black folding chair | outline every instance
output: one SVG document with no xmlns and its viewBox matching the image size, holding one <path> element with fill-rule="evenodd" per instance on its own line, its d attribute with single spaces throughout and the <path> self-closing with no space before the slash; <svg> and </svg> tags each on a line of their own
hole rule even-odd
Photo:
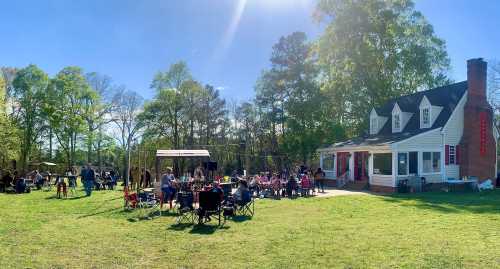
<svg viewBox="0 0 500 269">
<path fill-rule="evenodd" d="M 176 223 L 178 224 L 182 222 L 184 220 L 189 222 L 190 223 L 194 223 L 195 218 L 193 202 L 194 202 L 194 196 L 193 192 L 179 192 L 177 195 L 177 203 L 176 201 L 177 207 L 178 216 L 176 219 Z"/>
<path fill-rule="evenodd" d="M 221 201 L 221 197 L 219 193 L 210 191 L 200 191 L 199 194 L 198 223 L 203 224 L 209 221 L 212 216 L 218 220 L 218 224 L 220 227 L 222 218 Z"/>
<path fill-rule="evenodd" d="M 245 202 L 241 201 L 242 202 L 236 202 L 236 213 L 239 215 L 254 217 L 255 207 L 255 200 L 253 196 L 252 196 L 249 201 Z"/>
</svg>

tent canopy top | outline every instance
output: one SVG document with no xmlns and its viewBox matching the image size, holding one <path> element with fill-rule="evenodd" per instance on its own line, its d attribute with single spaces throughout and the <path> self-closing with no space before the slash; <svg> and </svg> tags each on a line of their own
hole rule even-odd
<svg viewBox="0 0 500 269">
<path fill-rule="evenodd" d="M 210 157 L 208 150 L 157 150 L 156 155 L 156 157 L 173 158 L 184 158 L 203 157 Z"/>
<path fill-rule="evenodd" d="M 52 166 L 56 166 L 57 164 L 49 162 L 40 162 L 38 163 L 31 163 L 31 165 L 37 166 L 41 165 Z"/>
</svg>

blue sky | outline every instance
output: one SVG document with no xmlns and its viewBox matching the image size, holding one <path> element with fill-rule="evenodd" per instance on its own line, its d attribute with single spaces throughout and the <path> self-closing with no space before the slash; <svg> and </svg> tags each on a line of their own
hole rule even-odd
<svg viewBox="0 0 500 269">
<path fill-rule="evenodd" d="M 50 1 L 0 0 L 0 66 L 11 66 L 22 67 L 32 63 L 37 64 L 52 76 L 65 66 L 74 65 L 80 66 L 88 72 L 95 71 L 111 76 L 117 84 L 122 84 L 149 99 L 153 93 L 149 86 L 154 74 L 160 70 L 165 70 L 175 61 L 186 60 L 196 80 L 219 87 L 224 97 L 239 100 L 249 99 L 254 95 L 253 86 L 262 69 L 268 67 L 272 45 L 282 36 L 295 31 L 305 31 L 312 40 L 321 33 L 320 27 L 312 20 L 315 0 L 247 0 L 245 6 L 241 0 L 142 0 L 78 0 L 74 1 L 58 0 Z M 500 59 L 500 2 L 495 0 L 479 0 L 475 1 L 461 0 L 416 0 L 416 6 L 434 26 L 437 35 L 446 40 L 452 65 L 451 78 L 462 81 L 466 78 L 465 61 L 470 58 Z"/>
</svg>

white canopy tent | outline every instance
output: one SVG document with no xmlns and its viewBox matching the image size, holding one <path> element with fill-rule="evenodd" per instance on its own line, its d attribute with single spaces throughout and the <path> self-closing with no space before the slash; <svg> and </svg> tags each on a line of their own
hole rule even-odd
<svg viewBox="0 0 500 269">
<path fill-rule="evenodd" d="M 204 158 L 208 159 L 210 158 L 210 154 L 208 150 L 157 150 L 156 153 L 156 162 L 155 166 L 156 174 L 156 181 L 160 180 L 159 168 L 161 159 L 170 158 L 174 159 L 179 158 L 184 158 L 189 159 L 200 158 L 204 159 Z"/>
<path fill-rule="evenodd" d="M 156 155 L 157 158 L 187 158 L 206 157 L 210 157 L 208 150 L 157 150 Z"/>
</svg>

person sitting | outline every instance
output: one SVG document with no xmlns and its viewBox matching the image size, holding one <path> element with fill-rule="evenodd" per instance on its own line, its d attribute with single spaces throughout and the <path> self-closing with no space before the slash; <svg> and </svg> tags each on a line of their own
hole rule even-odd
<svg viewBox="0 0 500 269">
<path fill-rule="evenodd" d="M 248 183 L 244 180 L 240 180 L 237 189 L 233 195 L 234 203 L 241 206 L 251 201 L 251 193 L 248 187 Z"/>
<path fill-rule="evenodd" d="M 260 178 L 257 176 L 255 176 L 251 178 L 249 186 L 249 189 L 253 196 L 254 193 L 256 193 L 258 197 L 260 194 Z"/>
<path fill-rule="evenodd" d="M 23 193 L 27 192 L 27 187 L 25 178 L 20 177 L 17 175 L 17 171 L 15 171 L 15 189 L 16 193 L 20 194 Z"/>
<path fill-rule="evenodd" d="M 7 188 L 11 187 L 11 186 L 13 179 L 9 171 L 6 171 L 4 175 L 2 176 L 2 180 L 0 182 L 0 192 L 6 192 Z"/>
</svg>

